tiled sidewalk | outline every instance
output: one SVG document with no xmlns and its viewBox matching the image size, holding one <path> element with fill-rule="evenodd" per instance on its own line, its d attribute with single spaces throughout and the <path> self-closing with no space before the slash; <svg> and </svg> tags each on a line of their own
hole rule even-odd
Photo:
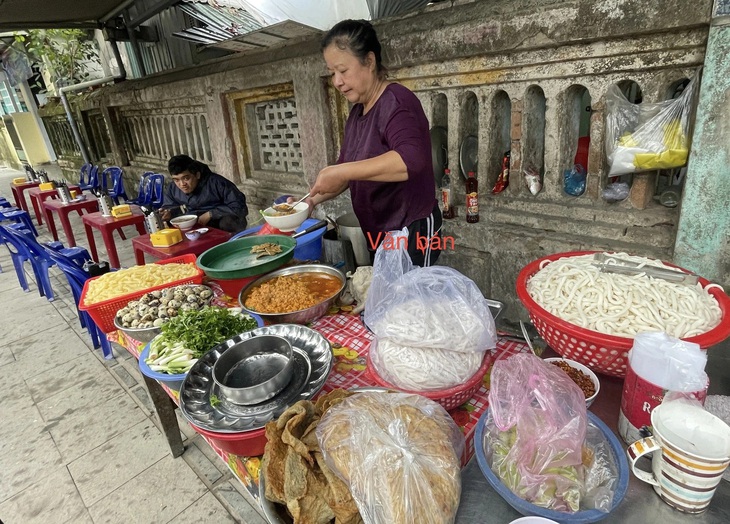
<svg viewBox="0 0 730 524">
<path fill-rule="evenodd" d="M 87 332 L 81 329 L 70 289 L 61 272 L 52 267 L 51 280 L 57 298 L 53 303 L 40 296 L 27 263 L 30 292 L 21 291 L 7 248 L 0 246 L 0 459 L 0 519 L 4 524 L 57 523 L 227 523 L 266 524 L 258 507 L 238 481 L 202 438 L 178 415 L 185 446 L 185 454 L 174 460 L 155 416 L 135 359 L 119 346 L 114 346 L 114 360 L 104 360 L 100 350 L 93 350 Z M 132 227 L 125 229 L 127 241 L 116 240 L 122 266 L 134 265 L 130 239 L 138 233 Z M 0 194 L 12 201 L 10 182 L 22 173 L 0 167 Z M 79 246 L 88 247 L 80 217 L 71 219 Z M 52 240 L 45 226 L 39 227 L 40 241 Z M 102 241 L 97 238 L 100 259 L 107 260 Z"/>
</svg>

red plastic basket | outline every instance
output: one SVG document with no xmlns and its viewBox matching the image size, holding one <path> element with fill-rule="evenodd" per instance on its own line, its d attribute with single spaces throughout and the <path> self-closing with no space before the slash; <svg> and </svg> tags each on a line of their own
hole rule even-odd
<svg viewBox="0 0 730 524">
<path fill-rule="evenodd" d="M 187 254 L 177 257 L 161 260 L 154 263 L 162 265 L 173 263 L 185 263 L 190 264 L 196 269 L 196 274 L 190 277 L 137 291 L 103 301 L 88 305 L 84 304 L 88 288 L 91 282 L 99 277 L 94 277 L 87 280 L 84 285 L 79 303 L 79 310 L 87 312 L 101 330 L 105 333 L 110 333 L 117 330 L 114 324 L 114 319 L 118 310 L 126 306 L 129 301 L 136 299 L 149 292 L 156 290 L 183 284 L 202 284 L 204 273 L 195 265 L 196 257 L 194 254 Z"/>
<path fill-rule="evenodd" d="M 490 367 L 494 359 L 492 352 L 486 351 L 481 365 L 477 371 L 468 381 L 461 385 L 446 389 L 427 391 L 414 391 L 401 388 L 390 383 L 380 376 L 377 372 L 371 358 L 371 354 L 368 352 L 368 369 L 373 380 L 379 385 L 386 388 L 408 393 L 417 394 L 433 400 L 449 411 L 457 408 L 470 399 L 476 392 L 482 384 L 483 379 Z"/>
<path fill-rule="evenodd" d="M 538 259 L 525 266 L 518 275 L 516 286 L 517 295 L 528 311 L 530 317 L 538 332 L 553 349 L 562 356 L 580 362 L 596 372 L 623 378 L 628 364 L 628 352 L 633 345 L 633 338 L 610 335 L 583 328 L 559 318 L 547 311 L 534 301 L 527 291 L 527 283 L 533 275 L 539 271 L 544 264 L 563 258 L 592 254 L 595 251 L 575 251 L 555 254 Z M 720 288 L 714 287 L 708 291 L 717 301 L 722 312 L 722 317 L 719 325 L 707 332 L 700 335 L 683 339 L 697 344 L 704 350 L 726 339 L 730 334 L 730 323 L 727 319 L 730 308 L 730 298 Z M 704 288 L 711 283 L 707 280 L 700 277 L 699 281 Z M 684 268 L 668 264 L 686 272 Z"/>
</svg>

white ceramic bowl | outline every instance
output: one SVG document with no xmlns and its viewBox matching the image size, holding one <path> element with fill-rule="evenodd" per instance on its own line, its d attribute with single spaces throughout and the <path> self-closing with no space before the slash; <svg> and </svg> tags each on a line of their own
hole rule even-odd
<svg viewBox="0 0 730 524">
<path fill-rule="evenodd" d="M 267 208 L 263 213 L 264 218 L 269 225 L 284 232 L 295 231 L 308 217 L 309 206 L 307 203 L 303 202 L 298 204 L 294 207 L 295 212 L 291 214 L 282 216 L 269 216 L 277 211 L 271 207 Z"/>
<path fill-rule="evenodd" d="M 191 229 L 196 225 L 198 218 L 196 215 L 184 215 L 177 217 L 170 220 L 170 224 L 178 228 L 182 231 L 187 231 Z"/>
<path fill-rule="evenodd" d="M 201 235 L 201 232 L 197 230 L 190 230 L 185 232 L 185 236 L 188 240 L 193 241 L 197 240 Z"/>
<path fill-rule="evenodd" d="M 586 399 L 586 408 L 590 407 L 598 395 L 600 388 L 600 384 L 599 380 L 594 372 L 584 365 L 573 360 L 557 357 L 544 359 L 547 362 L 555 362 L 562 361 L 568 364 L 569 366 L 582 372 L 589 376 L 595 387 L 595 393 L 590 397 Z"/>
<path fill-rule="evenodd" d="M 556 521 L 542 517 L 538 516 L 525 516 L 512 521 L 508 524 L 558 524 Z"/>
</svg>

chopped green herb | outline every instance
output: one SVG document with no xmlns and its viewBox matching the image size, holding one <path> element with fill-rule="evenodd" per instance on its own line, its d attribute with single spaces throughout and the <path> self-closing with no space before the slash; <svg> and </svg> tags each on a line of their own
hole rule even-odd
<svg viewBox="0 0 730 524">
<path fill-rule="evenodd" d="M 232 337 L 258 327 L 256 321 L 248 315 L 241 315 L 239 311 L 216 307 L 210 307 L 200 310 L 185 310 L 162 326 L 162 333 L 151 342 L 149 356 L 145 361 L 153 371 L 171 374 L 179 374 L 188 372 L 199 358 L 216 345 Z"/>
<path fill-rule="evenodd" d="M 171 342 L 180 343 L 188 349 L 194 352 L 195 357 L 199 357 L 217 344 L 227 339 L 257 327 L 256 321 L 247 315 L 231 314 L 228 309 L 219 307 L 210 307 L 200 310 L 189 310 L 185 311 L 162 326 L 162 333 L 164 338 Z"/>
<path fill-rule="evenodd" d="M 211 407 L 217 407 L 219 404 L 220 406 L 221 400 L 215 394 L 211 394 L 210 397 L 210 403 Z"/>
</svg>

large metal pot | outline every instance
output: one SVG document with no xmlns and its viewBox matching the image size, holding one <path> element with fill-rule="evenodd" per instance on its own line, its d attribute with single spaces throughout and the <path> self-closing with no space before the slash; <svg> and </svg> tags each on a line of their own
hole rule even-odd
<svg viewBox="0 0 730 524">
<path fill-rule="evenodd" d="M 339 233 L 340 239 L 351 241 L 356 262 L 358 266 L 367 266 L 371 265 L 370 255 L 365 235 L 362 230 L 357 216 L 353 213 L 348 213 L 337 218 L 336 222 Z"/>
<path fill-rule="evenodd" d="M 250 283 L 242 289 L 239 295 L 239 303 L 244 311 L 260 316 L 266 324 L 278 324 L 283 323 L 306 324 L 324 316 L 345 287 L 346 277 L 338 270 L 330 266 L 319 264 L 304 264 L 274 271 L 265 275 Z M 302 273 L 312 273 L 314 272 L 324 273 L 338 278 L 341 283 L 339 290 L 332 296 L 308 308 L 298 311 L 283 313 L 266 313 L 250 310 L 245 306 L 245 302 L 252 290 L 261 284 L 277 277 Z"/>
</svg>

